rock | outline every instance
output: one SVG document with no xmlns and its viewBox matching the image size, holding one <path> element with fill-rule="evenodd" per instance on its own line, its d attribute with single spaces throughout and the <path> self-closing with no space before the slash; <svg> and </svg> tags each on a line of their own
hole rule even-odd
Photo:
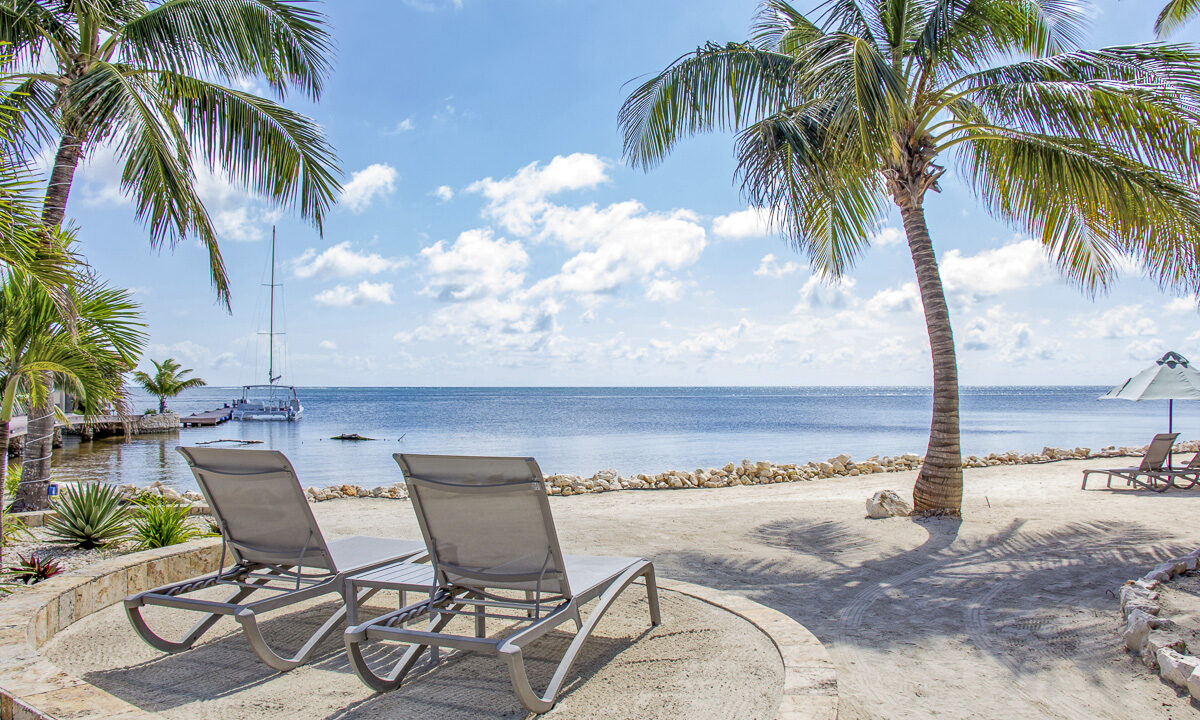
<svg viewBox="0 0 1200 720">
<path fill-rule="evenodd" d="M 160 490 L 162 497 L 171 502 L 180 502 L 182 499 L 182 495 L 173 489 L 165 486 L 160 488 Z"/>
<path fill-rule="evenodd" d="M 1150 632 L 1162 625 L 1161 620 L 1141 610 L 1134 610 L 1128 615 L 1126 628 L 1122 635 L 1122 640 L 1128 650 L 1139 653 L 1143 650 Z"/>
<path fill-rule="evenodd" d="M 1195 699 L 1200 699 L 1200 669 L 1196 669 L 1189 677 L 1187 683 L 1187 687 L 1192 698 Z"/>
<path fill-rule="evenodd" d="M 1170 648 L 1160 648 L 1156 655 L 1160 675 L 1165 681 L 1180 687 L 1187 688 L 1189 679 L 1200 664 L 1200 658 L 1182 654 Z"/>
<path fill-rule="evenodd" d="M 1186 645 L 1183 639 L 1176 633 L 1160 629 L 1155 629 L 1148 634 L 1144 648 L 1142 658 L 1147 667 L 1156 668 L 1158 651 L 1165 648 L 1174 650 L 1180 653 L 1186 652 Z"/>
<path fill-rule="evenodd" d="M 1158 605 L 1156 601 L 1159 596 L 1157 592 L 1135 584 L 1127 583 L 1120 588 L 1120 606 L 1123 614 L 1127 616 L 1134 607 L 1141 609 L 1152 615 L 1158 615 Z"/>
<path fill-rule="evenodd" d="M 911 508 L 896 492 L 889 490 L 879 490 L 866 503 L 867 517 L 876 519 L 897 516 L 908 516 L 911 512 Z"/>
</svg>

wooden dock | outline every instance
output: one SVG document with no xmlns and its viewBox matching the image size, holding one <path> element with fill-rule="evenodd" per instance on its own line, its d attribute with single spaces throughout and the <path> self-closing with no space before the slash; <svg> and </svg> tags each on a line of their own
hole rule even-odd
<svg viewBox="0 0 1200 720">
<path fill-rule="evenodd" d="M 185 427 L 194 427 L 215 426 L 230 420 L 232 415 L 232 408 L 228 407 L 222 407 L 180 418 L 181 424 Z"/>
</svg>

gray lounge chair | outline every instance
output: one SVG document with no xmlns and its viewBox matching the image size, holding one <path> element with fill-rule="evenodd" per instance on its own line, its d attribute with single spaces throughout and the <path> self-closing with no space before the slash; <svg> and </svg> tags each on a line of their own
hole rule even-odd
<svg viewBox="0 0 1200 720">
<path fill-rule="evenodd" d="M 1189 489 L 1200 484 L 1200 452 L 1196 452 L 1186 465 L 1175 468 L 1167 468 L 1161 471 L 1161 475 L 1165 477 L 1171 487 L 1179 489 Z"/>
<path fill-rule="evenodd" d="M 534 459 L 466 457 L 397 454 L 429 553 L 434 581 L 428 599 L 349 628 L 344 638 L 352 667 L 367 685 L 381 692 L 397 688 L 427 646 L 435 663 L 438 647 L 496 654 L 506 663 L 515 694 L 526 708 L 540 714 L 551 709 L 582 646 L 617 596 L 639 576 L 645 580 L 651 625 L 661 623 L 653 564 L 641 558 L 562 555 L 541 472 Z M 542 694 L 535 692 L 526 674 L 523 647 L 570 620 L 577 630 Z M 410 644 L 393 666 L 378 673 L 368 665 L 363 648 L 370 641 L 397 641 Z M 474 637 L 442 632 L 457 615 L 475 619 Z M 389 573 L 383 571 L 350 578 L 348 585 L 386 587 Z M 503 620 L 507 625 L 495 637 L 486 637 L 487 619 Z M 586 620 L 581 614 L 582 605 L 597 600 Z M 405 627 L 411 623 L 428 620 L 423 630 Z M 411 588 L 403 579 L 393 589 Z"/>
<path fill-rule="evenodd" d="M 173 654 L 189 648 L 223 616 L 234 616 L 254 651 L 265 664 L 284 672 L 304 663 L 315 648 L 342 624 L 346 610 L 345 601 L 296 653 L 287 658 L 273 650 L 262 635 L 256 614 L 286 607 L 325 594 L 345 592 L 345 576 L 414 558 L 424 553 L 424 544 L 418 541 L 356 536 L 326 542 L 317 524 L 292 466 L 282 452 L 181 447 L 177 450 L 186 458 L 223 535 L 222 557 L 214 573 L 132 595 L 123 602 L 130 622 L 140 637 L 155 648 Z M 150 629 L 141 615 L 141 607 L 149 605 L 201 612 L 206 615 L 178 642 L 162 638 Z M 223 602 L 184 596 L 212 586 L 229 586 L 234 592 Z M 271 596 L 251 602 L 246 598 L 258 592 L 268 592 Z M 227 554 L 234 563 L 226 569 Z"/>
<path fill-rule="evenodd" d="M 1103 474 L 1107 476 L 1107 487 L 1111 488 L 1113 477 L 1123 479 L 1130 485 L 1162 492 L 1171 486 L 1168 468 L 1164 467 L 1169 457 L 1172 446 L 1179 433 L 1162 433 L 1155 435 L 1138 467 L 1107 469 L 1087 469 L 1083 471 L 1083 482 L 1081 488 L 1086 490 L 1086 483 L 1090 474 Z"/>
</svg>

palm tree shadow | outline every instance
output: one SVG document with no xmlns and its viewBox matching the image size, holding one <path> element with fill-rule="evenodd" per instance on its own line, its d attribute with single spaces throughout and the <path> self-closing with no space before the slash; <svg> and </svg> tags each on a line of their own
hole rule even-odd
<svg viewBox="0 0 1200 720">
<path fill-rule="evenodd" d="M 1020 643 L 1043 642 L 1045 652 L 1070 657 L 1084 665 L 1102 663 L 1097 637 L 1108 643 L 1118 613 L 1114 589 L 1160 559 L 1183 554 L 1194 548 L 1164 537 L 1157 529 L 1125 521 L 1080 522 L 1048 530 L 1029 530 L 1027 521 L 1016 519 L 986 536 L 960 536 L 961 521 L 939 518 L 917 521 L 929 534 L 920 545 L 858 562 L 846 560 L 869 543 L 852 523 L 828 521 L 806 526 L 802 522 L 774 521 L 749 529 L 749 536 L 773 549 L 787 551 L 764 557 L 732 557 L 689 550 L 657 556 L 656 563 L 664 574 L 744 594 L 799 621 L 826 643 L 848 643 L 883 651 L 934 638 L 963 639 L 1002 659 L 1013 672 L 1034 671 L 1010 660 Z"/>
</svg>

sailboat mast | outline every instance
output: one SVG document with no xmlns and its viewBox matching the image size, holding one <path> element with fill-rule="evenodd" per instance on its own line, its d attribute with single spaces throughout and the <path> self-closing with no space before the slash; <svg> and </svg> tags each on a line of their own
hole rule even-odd
<svg viewBox="0 0 1200 720">
<path fill-rule="evenodd" d="M 274 341 L 274 305 L 275 283 L 275 263 L 276 241 L 275 228 L 273 225 L 272 232 L 271 259 L 270 294 L 269 329 L 269 357 L 268 384 L 274 384 L 275 380 L 273 369 Z"/>
</svg>

